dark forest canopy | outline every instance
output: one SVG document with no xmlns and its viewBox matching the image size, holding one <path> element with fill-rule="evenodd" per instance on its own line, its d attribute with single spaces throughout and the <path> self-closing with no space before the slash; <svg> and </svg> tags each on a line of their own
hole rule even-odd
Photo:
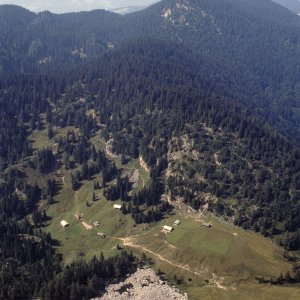
<svg viewBox="0 0 300 300">
<path fill-rule="evenodd" d="M 225 90 L 235 96 L 238 92 L 239 102 L 242 95 L 246 98 L 246 102 L 279 128 L 293 138 L 300 139 L 299 117 L 300 31 L 300 19 L 293 13 L 268 0 L 260 1 L 215 0 L 209 1 L 164 0 L 140 12 L 122 16 L 102 10 L 58 15 L 47 12 L 35 14 L 15 6 L 0 6 L 0 34 L 1 47 L 0 52 L 0 74 L 4 75 L 17 72 L 29 73 L 54 71 L 67 68 L 71 65 L 88 62 L 114 49 L 121 47 L 124 42 L 134 44 L 137 38 L 145 39 L 154 38 L 166 42 L 172 42 L 186 50 L 187 54 L 183 61 L 188 58 L 190 52 L 199 60 L 205 61 L 208 68 L 202 68 L 200 64 L 195 63 L 202 78 L 209 78 L 211 82 L 218 82 L 221 76 L 225 84 Z M 207 73 L 207 69 L 213 70 Z"/>
<path fill-rule="evenodd" d="M 272 223 L 276 227 L 273 232 L 280 233 L 275 223 L 287 222 L 287 210 L 296 211 L 299 206 L 299 197 L 297 184 L 299 173 L 299 147 L 272 128 L 264 121 L 259 119 L 249 110 L 223 94 L 222 83 L 215 89 L 204 80 L 203 81 L 193 73 L 193 60 L 191 56 L 182 63 L 182 52 L 171 45 L 165 45 L 156 41 L 141 41 L 133 46 L 123 47 L 122 51 L 109 54 L 97 64 L 86 68 L 80 80 L 86 84 L 84 90 L 78 89 L 79 94 L 96 96 L 90 100 L 99 112 L 101 121 L 107 125 L 106 130 L 114 141 L 114 152 L 125 156 L 136 157 L 138 153 L 144 157 L 149 165 L 155 170 L 159 159 L 163 170 L 166 166 L 167 154 L 170 149 L 170 140 L 187 132 L 196 145 L 198 150 L 206 155 L 206 164 L 197 166 L 194 162 L 195 171 L 205 175 L 206 181 L 205 185 L 190 181 L 191 194 L 182 191 L 181 185 L 187 187 L 187 179 L 183 182 L 170 180 L 167 185 L 173 194 L 183 196 L 188 203 L 198 208 L 202 201 L 192 201 L 196 197 L 191 196 L 195 190 L 205 191 L 216 195 L 220 200 L 220 204 L 211 206 L 212 211 L 223 214 L 235 215 L 236 223 L 246 228 L 252 228 L 267 235 L 271 234 Z M 217 167 L 211 158 L 218 150 L 224 167 Z M 203 131 L 202 124 L 214 128 L 215 133 L 210 137 Z M 297 217 L 293 218 L 292 232 L 296 231 L 300 223 Z M 232 197 L 238 199 L 235 209 L 227 201 Z M 261 208 L 251 213 L 246 209 L 257 205 Z M 222 131 L 226 132 L 226 136 L 218 135 Z M 228 170 L 234 174 L 228 177 Z M 76 97 L 74 88 L 71 93 Z M 75 78 L 81 72 L 76 71 Z M 215 142 L 210 139 L 218 137 Z M 285 230 L 290 226 L 286 224 Z M 200 64 L 205 68 L 205 63 Z M 240 142 L 235 144 L 235 139 Z M 247 162 L 253 165 L 249 167 Z"/>
<path fill-rule="evenodd" d="M 71 131 L 68 139 L 58 141 L 60 154 L 66 153 L 67 157 L 74 156 L 74 161 L 65 161 L 66 169 L 81 166 L 80 171 L 72 174 L 72 186 L 76 190 L 80 180 L 87 179 L 98 172 L 102 172 L 106 197 L 110 200 L 122 199 L 125 203 L 124 213 L 130 212 L 137 223 L 159 219 L 163 213 L 170 209 L 158 201 L 148 200 L 159 197 L 167 189 L 173 197 L 183 197 L 187 203 L 197 209 L 208 202 L 192 194 L 208 193 L 217 197 L 219 202 L 209 204 L 209 209 L 214 213 L 233 218 L 235 223 L 245 228 L 250 228 L 267 235 L 281 235 L 287 248 L 295 248 L 299 246 L 288 246 L 290 237 L 294 236 L 299 228 L 299 147 L 252 111 L 241 92 L 235 91 L 235 99 L 230 92 L 226 92 L 226 82 L 220 71 L 220 79 L 217 83 L 211 82 L 209 75 L 212 71 L 205 60 L 172 44 L 150 39 L 136 41 L 134 45 L 127 44 L 91 64 L 58 74 L 55 78 L 44 76 L 21 76 L 1 81 L 2 101 L 15 100 L 14 107 L 2 105 L 3 116 L 10 119 L 12 109 L 18 122 L 13 126 L 25 126 L 23 135 L 19 136 L 19 131 L 11 130 L 12 139 L 22 143 L 26 142 L 26 133 L 38 129 L 40 125 L 39 113 L 46 113 L 48 128 L 56 127 L 77 126 L 83 136 L 77 138 Z M 112 150 L 123 157 L 137 158 L 141 154 L 151 168 L 152 186 L 150 190 L 145 190 L 136 197 L 128 198 L 124 192 L 129 189 L 127 181 L 117 181 L 117 185 L 109 187 L 105 183 L 119 176 L 116 167 L 106 161 L 104 153 L 97 153 L 89 143 L 89 137 L 99 129 L 97 124 L 84 113 L 91 108 L 95 109 L 105 127 L 102 137 L 113 140 Z M 182 134 L 186 135 L 205 158 L 193 163 L 193 169 L 186 169 L 185 179 L 172 177 L 165 178 L 164 173 L 170 164 L 168 153 L 173 147 L 171 141 L 179 138 Z M 30 145 L 28 153 L 24 153 L 24 147 L 16 148 L 8 144 L 2 146 L 2 168 L 31 154 Z M 46 174 L 50 171 L 49 161 L 55 159 L 50 150 L 45 149 L 33 157 L 36 167 Z M 131 206 L 145 204 L 151 208 L 151 216 L 147 217 L 139 210 L 133 210 Z M 8 139 L 6 133 L 11 126 L 9 122 L 3 122 L 2 139 Z M 198 173 L 205 177 L 205 182 L 196 182 L 192 176 Z M 217 166 L 213 158 L 216 152 L 222 164 Z M 55 113 L 50 108 L 48 97 L 57 108 Z M 212 132 L 205 132 L 205 126 L 212 128 Z M 209 76 L 203 78 L 200 68 Z M 87 99 L 83 103 L 77 100 L 81 98 Z"/>
<path fill-rule="evenodd" d="M 35 14 L 16 6 L 0 6 L 0 205 L 0 263 L 5 266 L 0 273 L 1 281 L 5 286 L 0 293 L 0 299 L 30 298 L 81 299 L 94 297 L 109 281 L 120 279 L 126 272 L 135 270 L 136 264 L 134 257 L 125 253 L 117 257 L 104 259 L 102 255 L 89 262 L 79 261 L 65 268 L 52 248 L 55 241 L 41 230 L 48 216 L 39 210 L 39 202 L 42 197 L 50 206 L 59 189 L 52 175 L 62 166 L 70 175 L 72 191 L 77 191 L 84 180 L 92 180 L 95 175 L 101 175 L 101 182 L 94 182 L 94 189 L 103 189 L 103 195 L 110 201 L 122 200 L 122 214 L 131 215 L 136 224 L 156 222 L 172 211 L 171 205 L 163 200 L 166 195 L 172 200 L 179 199 L 196 210 L 206 207 L 211 212 L 237 225 L 276 239 L 285 248 L 292 251 L 300 249 L 300 82 L 300 19 L 289 11 L 266 0 L 200 0 L 165 0 L 143 11 L 126 16 L 121 16 L 100 10 L 91 12 L 57 15 L 46 12 Z M 133 194 L 130 179 L 122 173 L 122 168 L 106 155 L 104 150 L 96 150 L 91 137 L 110 143 L 112 152 L 120 157 L 121 163 L 142 157 L 150 170 L 149 184 Z M 31 135 L 42 130 L 46 132 L 48 141 L 56 143 L 55 151 L 49 146 L 38 150 L 33 148 Z M 22 170 L 24 165 L 44 179 L 45 185 L 30 182 Z M 66 128 L 66 136 L 55 136 L 55 128 Z M 172 153 L 184 154 L 177 162 Z M 91 109 L 97 118 L 90 116 Z M 94 192 L 92 201 L 97 201 Z"/>
</svg>

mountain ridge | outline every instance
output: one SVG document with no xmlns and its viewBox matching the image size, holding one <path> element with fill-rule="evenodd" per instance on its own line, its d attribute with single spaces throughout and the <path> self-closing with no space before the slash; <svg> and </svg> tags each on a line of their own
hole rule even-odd
<svg viewBox="0 0 300 300">
<path fill-rule="evenodd" d="M 299 89 L 298 89 L 300 69 L 300 19 L 288 10 L 268 0 L 260 1 L 215 0 L 209 1 L 166 0 L 155 4 L 142 11 L 123 16 L 101 10 L 61 15 L 46 13 L 35 14 L 33 19 L 28 21 L 27 10 L 24 19 L 25 25 L 19 26 L 15 35 L 10 35 L 10 26 L 1 26 L 2 36 L 9 37 L 1 42 L 4 46 L 0 55 L 0 70 L 3 74 L 19 71 L 26 73 L 44 73 L 53 70 L 67 68 L 71 65 L 82 64 L 116 48 L 121 47 L 123 43 L 134 42 L 139 38 L 156 38 L 168 42 L 174 42 L 191 50 L 211 62 L 212 66 L 217 65 L 216 78 L 211 75 L 211 80 L 218 78 L 220 70 L 226 70 L 228 78 L 228 89 L 232 88 L 234 94 L 251 99 L 253 108 L 279 127 L 292 138 L 300 139 L 299 117 Z M 289 93 L 281 92 L 287 88 Z M 17 45 L 16 50 L 10 45 Z"/>
<path fill-rule="evenodd" d="M 296 0 L 272 0 L 275 2 L 285 7 L 299 15 L 300 13 L 300 1 Z"/>
<path fill-rule="evenodd" d="M 0 8 L 0 133 L 0 245 L 1 281 L 5 287 L 0 293 L 1 300 L 20 298 L 90 299 L 100 294 L 110 282 L 120 280 L 135 270 L 138 264 L 155 263 L 159 275 L 184 288 L 192 299 L 211 298 L 253 299 L 258 295 L 283 299 L 290 293 L 298 293 L 300 279 L 299 255 L 300 245 L 300 58 L 300 38 L 297 15 L 269 1 L 222 0 L 165 0 L 142 11 L 123 16 L 101 10 L 60 15 L 44 12 L 36 14 L 14 7 Z M 140 261 L 122 250 L 128 247 L 137 254 L 143 253 Z M 121 289 L 130 292 L 130 286 L 122 285 Z"/>
</svg>

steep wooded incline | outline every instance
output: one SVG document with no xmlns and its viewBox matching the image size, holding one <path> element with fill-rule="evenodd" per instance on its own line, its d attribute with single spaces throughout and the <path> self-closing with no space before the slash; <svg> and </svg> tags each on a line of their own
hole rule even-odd
<svg viewBox="0 0 300 300">
<path fill-rule="evenodd" d="M 89 61 L 128 42 L 134 44 L 137 38 L 154 38 L 162 41 L 175 43 L 201 57 L 215 71 L 207 73 L 201 67 L 197 70 L 212 81 L 218 82 L 220 75 L 225 80 L 224 89 L 239 101 L 250 104 L 251 108 L 262 115 L 292 138 L 300 139 L 299 93 L 300 55 L 300 20 L 296 15 L 284 8 L 270 1 L 204 0 L 199 1 L 189 0 L 164 0 L 140 12 L 122 16 L 101 10 L 81 13 L 57 15 L 46 12 L 35 14 L 14 6 L 0 6 L 1 24 L 0 74 L 7 75 L 8 73 L 23 72 L 30 73 L 39 71 L 44 72 L 51 70 L 68 68 L 72 65 Z"/>
<path fill-rule="evenodd" d="M 258 119 L 255 114 L 236 103 L 222 93 L 223 89 L 214 88 L 192 70 L 198 70 L 191 55 L 184 60 L 184 53 L 174 45 L 149 40 L 137 42 L 134 46 L 128 46 L 107 55 L 101 60 L 83 71 L 81 79 L 85 84 L 84 90 L 78 89 L 78 97 L 85 95 L 97 95 L 90 98 L 106 128 L 103 133 L 104 138 L 113 140 L 113 151 L 123 156 L 135 157 L 142 156 L 153 170 L 152 175 L 154 179 L 164 170 L 165 192 L 173 199 L 179 198 L 197 209 L 208 205 L 208 209 L 218 214 L 225 215 L 243 228 L 252 228 L 266 235 L 275 235 L 288 231 L 295 233 L 300 224 L 300 220 L 295 212 L 299 210 L 299 148 L 263 121 Z M 288 239 L 283 241 L 288 248 L 293 248 Z M 207 64 L 200 63 L 204 70 Z"/>
<path fill-rule="evenodd" d="M 167 241 L 158 228 L 167 220 L 172 224 L 184 210 L 210 218 L 212 213 L 229 226 L 240 226 L 271 238 L 286 249 L 285 257 L 294 262 L 298 259 L 287 251 L 300 251 L 300 18 L 288 10 L 268 0 L 164 0 L 142 11 L 123 16 L 101 10 L 57 15 L 47 12 L 35 14 L 16 6 L 0 5 L 0 264 L 4 266 L 0 271 L 0 280 L 5 288 L 0 290 L 0 299 L 34 298 L 65 299 L 91 299 L 109 282 L 117 280 L 136 269 L 137 260 L 126 253 L 105 260 L 103 255 L 88 262 L 80 261 L 64 267 L 52 246 L 64 247 L 72 245 L 72 258 L 84 255 L 80 247 L 73 252 L 73 242 L 82 237 L 80 230 L 91 230 L 92 219 L 97 216 L 111 239 L 103 239 L 105 231 L 83 236 L 99 250 L 99 238 L 109 252 L 120 249 L 110 242 L 124 241 L 124 246 L 146 251 L 179 270 L 199 275 L 188 267 L 194 262 L 166 258 L 160 251 Z M 254 245 L 245 269 L 243 259 L 233 262 L 244 279 L 250 267 L 253 278 L 260 268 L 252 268 L 253 257 L 267 265 L 274 245 L 262 256 L 258 245 Z M 233 230 L 222 245 L 208 243 L 205 250 L 197 259 L 201 265 L 203 256 L 215 259 L 213 248 L 224 248 L 217 255 L 224 262 L 239 235 Z M 212 231 L 220 237 L 220 231 L 206 227 L 201 230 L 192 221 L 180 235 L 189 238 L 185 233 L 197 234 L 202 230 L 193 249 L 197 254 L 199 241 Z M 127 239 L 136 230 L 150 232 L 155 245 L 131 242 Z M 267 282 L 278 284 L 300 282 L 300 268 L 295 262 L 293 273 Z M 263 276 L 277 276 L 283 259 L 278 248 L 274 257 L 277 267 Z M 59 225 L 62 219 L 74 220 L 73 237 Z M 78 222 L 83 210 L 87 213 L 85 228 Z M 54 241 L 44 230 L 56 234 L 59 241 Z M 118 201 L 120 210 L 115 212 L 111 201 Z M 238 252 L 249 248 L 248 238 Z M 236 274 L 236 269 L 230 265 L 230 274 Z M 212 242 L 220 239 L 210 236 Z M 211 268 L 219 268 L 210 262 Z"/>
</svg>

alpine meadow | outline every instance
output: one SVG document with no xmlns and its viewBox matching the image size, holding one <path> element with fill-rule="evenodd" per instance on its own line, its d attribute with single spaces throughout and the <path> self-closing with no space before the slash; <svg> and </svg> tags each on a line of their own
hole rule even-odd
<svg viewBox="0 0 300 300">
<path fill-rule="evenodd" d="M 102 10 L 56 14 L 46 11 L 35 13 L 16 5 L 0 5 L 0 299 L 82 300 L 131 299 L 209 299 L 299 299 L 300 291 L 300 14 L 300 1 L 240 0 L 163 0 L 146 8 L 124 15 Z"/>
</svg>

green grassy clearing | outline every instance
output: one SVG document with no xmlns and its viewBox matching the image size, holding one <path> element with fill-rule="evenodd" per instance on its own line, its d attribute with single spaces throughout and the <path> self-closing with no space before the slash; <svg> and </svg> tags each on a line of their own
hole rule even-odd
<svg viewBox="0 0 300 300">
<path fill-rule="evenodd" d="M 91 201 L 93 188 L 92 182 L 85 182 L 76 195 L 70 189 L 68 180 L 56 199 L 57 203 L 51 205 L 47 213 L 53 218 L 46 230 L 51 232 L 52 236 L 62 243 L 57 250 L 64 255 L 65 262 L 68 263 L 79 258 L 78 253 L 83 252 L 89 258 L 102 252 L 106 255 L 112 255 L 118 253 L 115 248 L 118 242 L 121 246 L 123 242 L 109 237 L 132 237 L 133 246 L 125 247 L 140 255 L 143 251 L 142 247 L 150 251 L 144 251 L 155 263 L 155 268 L 160 268 L 170 280 L 176 274 L 177 278 L 182 278 L 185 284 L 179 286 L 188 292 L 192 299 L 233 299 L 293 299 L 297 299 L 298 287 L 270 287 L 257 284 L 254 278 L 256 275 L 267 276 L 277 276 L 282 272 L 290 269 L 291 265 L 282 258 L 282 250 L 270 241 L 256 234 L 239 229 L 224 226 L 215 219 L 210 219 L 214 227 L 210 228 L 204 227 L 193 219 L 179 215 L 170 216 L 158 223 L 150 225 L 148 229 L 144 226 L 135 227 L 131 217 L 122 215 L 121 212 L 113 209 L 114 202 L 110 202 L 103 199 L 101 192 L 97 191 L 96 195 L 100 194 L 100 199 L 95 202 Z M 76 212 L 84 213 L 84 219 L 89 225 L 94 221 L 100 221 L 100 227 L 87 231 L 80 222 L 73 217 Z M 225 279 L 220 283 L 228 288 L 228 291 L 218 288 L 214 284 L 208 285 L 204 284 L 205 279 L 212 280 L 212 272 Z M 177 218 L 183 222 L 170 234 L 162 233 L 162 225 L 172 225 Z M 70 223 L 70 227 L 66 229 L 61 228 L 60 221 L 65 219 Z M 96 235 L 98 231 L 103 232 L 108 236 L 103 239 Z M 150 252 L 161 255 L 167 262 L 158 258 Z M 175 265 L 188 267 L 188 271 Z M 91 203 L 91 207 L 86 207 L 86 201 Z M 193 279 L 188 284 L 188 278 Z M 194 271 L 202 275 L 193 274 Z"/>
<path fill-rule="evenodd" d="M 126 248 L 140 255 L 143 251 L 156 262 L 154 268 L 159 269 L 166 273 L 167 278 L 172 279 L 174 275 L 183 280 L 183 284 L 178 286 L 189 293 L 191 299 L 299 299 L 300 288 L 293 286 L 288 287 L 259 285 L 255 282 L 254 276 L 277 276 L 281 273 L 291 269 L 291 264 L 282 258 L 282 249 L 275 245 L 272 241 L 254 233 L 222 224 L 215 218 L 211 217 L 206 219 L 213 224 L 212 228 L 203 227 L 199 221 L 179 213 L 167 217 L 162 221 L 155 224 L 136 226 L 130 216 L 125 216 L 119 211 L 113 209 L 113 204 L 118 202 L 109 202 L 104 199 L 101 190 L 95 191 L 99 201 L 92 202 L 93 186 L 93 181 L 85 181 L 77 194 L 71 190 L 70 177 L 66 173 L 65 184 L 55 198 L 55 203 L 50 206 L 47 213 L 52 219 L 50 223 L 45 229 L 51 233 L 53 238 L 61 242 L 56 251 L 63 254 L 65 262 L 68 263 L 79 258 L 79 253 L 83 252 L 87 259 L 102 252 L 106 255 L 112 255 L 118 253 L 115 248 L 118 243 L 122 246 L 122 241 L 115 238 L 131 237 L 132 244 Z M 149 181 L 149 175 L 140 165 L 138 160 L 133 160 L 121 168 L 128 171 L 138 169 L 140 174 L 138 188 L 139 189 Z M 73 216 L 77 212 L 83 213 L 83 218 L 89 225 L 94 221 L 100 221 L 100 227 L 88 230 Z M 34 147 L 45 147 L 48 138 L 43 132 L 33 133 Z M 162 233 L 162 225 L 172 225 L 176 219 L 181 220 L 181 224 L 170 234 Z M 105 143 L 96 135 L 91 139 L 98 149 L 105 149 Z M 220 288 L 213 282 L 213 273 L 220 277 L 219 283 L 228 290 Z M 60 224 L 60 220 L 67 220 L 71 226 L 64 230 Z M 108 236 L 104 238 L 97 236 L 96 232 L 103 232 Z M 67 128 L 66 132 L 60 131 L 55 134 L 66 134 Z M 116 160 L 117 167 L 121 167 L 120 162 Z M 88 200 L 90 206 L 85 205 Z M 211 281 L 208 285 L 205 280 Z"/>
<path fill-rule="evenodd" d="M 114 235 L 116 231 L 122 234 L 127 234 L 126 229 L 133 225 L 133 221 L 129 218 L 124 218 L 121 212 L 112 208 L 114 203 L 104 200 L 100 191 L 96 191 L 96 194 L 100 199 L 92 203 L 93 182 L 85 182 L 80 190 L 76 193 L 70 189 L 70 183 L 68 179 L 60 194 L 55 199 L 56 203 L 51 205 L 46 213 L 52 218 L 51 223 L 46 229 L 52 234 L 53 238 L 61 242 L 61 246 L 58 247 L 58 252 L 64 254 L 66 264 L 78 258 L 78 254 L 83 252 L 86 258 L 90 258 L 95 254 L 99 254 L 101 250 L 106 255 L 111 255 L 117 252 L 112 248 L 116 246 L 117 241 L 100 237 L 95 233 L 102 232 L 109 236 Z M 87 230 L 74 216 L 77 212 L 83 214 L 83 219 L 86 223 L 91 225 L 95 221 L 100 221 L 100 227 Z M 64 229 L 59 223 L 63 220 L 67 220 L 70 226 Z M 89 206 L 85 203 L 89 201 Z"/>
<path fill-rule="evenodd" d="M 29 141 L 31 141 L 33 150 L 40 150 L 44 148 L 51 147 L 55 150 L 55 138 L 64 137 L 68 136 L 67 135 L 68 131 L 74 130 L 75 132 L 79 130 L 77 129 L 72 126 L 68 126 L 64 128 L 59 128 L 53 129 L 53 135 L 52 139 L 48 140 L 47 127 L 43 130 L 37 130 L 33 132 L 32 133 L 29 137 Z"/>
<path fill-rule="evenodd" d="M 186 286 L 182 289 L 189 294 L 190 299 L 195 300 L 203 299 L 220 300 L 218 299 L 227 300 L 241 300 L 239 299 L 248 300 L 288 300 L 298 300 L 299 298 L 300 288 L 295 287 L 277 286 L 271 286 L 259 285 L 255 283 L 250 283 L 249 282 L 240 284 L 236 290 L 225 290 L 219 289 L 213 286 L 206 286 L 200 287 L 190 286 Z"/>
</svg>

